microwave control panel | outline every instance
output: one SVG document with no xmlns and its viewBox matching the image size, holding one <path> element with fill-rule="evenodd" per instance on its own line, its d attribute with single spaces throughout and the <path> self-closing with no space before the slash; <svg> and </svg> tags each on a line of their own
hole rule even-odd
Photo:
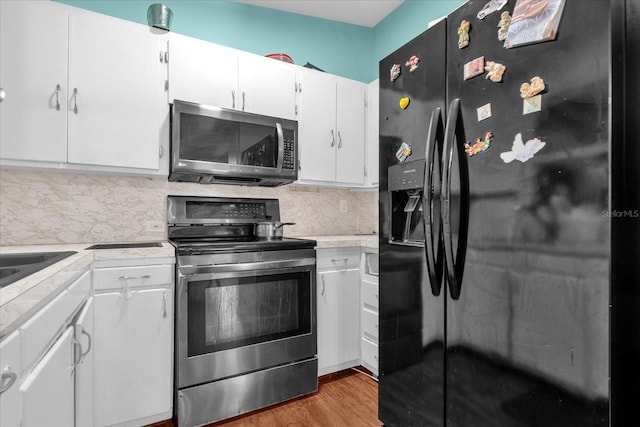
<svg viewBox="0 0 640 427">
<path fill-rule="evenodd" d="M 295 170 L 295 133 L 293 129 L 283 129 L 284 146 L 283 159 L 283 169 L 288 169 Z"/>
</svg>

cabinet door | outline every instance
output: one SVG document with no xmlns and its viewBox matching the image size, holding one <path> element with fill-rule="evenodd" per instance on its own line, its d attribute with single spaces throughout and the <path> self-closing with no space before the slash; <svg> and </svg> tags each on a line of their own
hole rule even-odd
<svg viewBox="0 0 640 427">
<path fill-rule="evenodd" d="M 155 170 L 159 169 L 159 144 L 161 131 L 167 108 L 164 84 L 166 68 L 159 58 L 163 43 L 162 37 L 152 31 L 149 27 L 97 14 L 80 12 L 70 15 L 69 59 L 68 163 L 82 164 Z"/>
<path fill-rule="evenodd" d="M 20 425 L 20 398 L 18 377 L 21 369 L 20 350 L 20 336 L 17 331 L 0 341 L 0 372 L 1 376 L 0 383 L 0 426 L 16 426 Z"/>
<path fill-rule="evenodd" d="M 350 364 L 355 366 L 360 356 L 360 328 L 359 295 L 359 270 L 319 272 L 317 305 L 318 343 L 318 370 L 321 375 L 345 368 Z"/>
<path fill-rule="evenodd" d="M 94 339 L 94 425 L 101 426 L 142 419 L 160 414 L 170 418 L 172 407 L 172 388 L 173 382 L 172 369 L 173 295 L 170 288 L 158 288 L 133 291 L 129 299 L 124 298 L 121 293 L 111 293 L 99 294 L 94 297 L 95 310 Z"/>
<path fill-rule="evenodd" d="M 74 377 L 72 369 L 73 363 L 73 327 L 69 327 L 65 331 L 25 379 L 20 387 L 22 398 L 22 427 L 55 426 L 74 426 Z"/>
<path fill-rule="evenodd" d="M 67 156 L 66 145 L 66 123 L 68 16 L 51 2 L 34 2 L 0 1 L 0 87 L 6 92 L 6 97 L 0 104 L 0 157 L 4 159 L 55 162 L 66 162 Z"/>
<path fill-rule="evenodd" d="M 366 157 L 367 161 L 366 174 L 366 184 L 369 186 L 375 186 L 379 185 L 379 99 L 379 80 L 377 79 L 368 85 L 366 116 L 367 120 L 366 127 L 367 132 L 366 137 Z"/>
<path fill-rule="evenodd" d="M 93 296 L 87 300 L 74 325 L 74 335 L 76 346 L 74 357 L 75 363 L 75 412 L 76 426 L 91 426 L 93 422 L 93 347 L 93 316 L 94 312 L 93 307 Z"/>
<path fill-rule="evenodd" d="M 241 102 L 238 96 L 238 63 L 237 52 L 231 49 L 200 40 L 172 33 L 169 40 L 169 102 L 172 103 L 174 99 L 201 104 L 226 108 L 236 108 Z"/>
<path fill-rule="evenodd" d="M 296 120 L 296 99 L 295 95 L 296 75 L 294 69 L 273 59 L 261 57 L 250 54 L 239 54 L 239 78 L 238 82 L 239 92 L 239 104 L 236 108 L 249 112 L 294 120 Z"/>
<path fill-rule="evenodd" d="M 299 128 L 299 142 L 300 160 L 299 181 L 326 181 L 331 182 L 335 181 L 335 176 L 337 133 L 335 124 L 336 112 L 336 83 L 334 77 L 315 71 L 304 72 L 300 77 L 301 84 Z"/>
<path fill-rule="evenodd" d="M 337 84 L 337 136 L 338 134 L 336 169 L 336 181 L 340 183 L 359 184 L 364 184 L 365 136 L 365 106 L 366 86 L 358 82 L 339 80 Z"/>
</svg>

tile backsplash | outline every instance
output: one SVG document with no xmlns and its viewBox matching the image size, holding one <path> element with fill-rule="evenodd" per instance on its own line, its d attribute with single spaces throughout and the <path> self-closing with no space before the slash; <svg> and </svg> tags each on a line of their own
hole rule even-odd
<svg viewBox="0 0 640 427">
<path fill-rule="evenodd" d="M 355 192 L 349 190 L 288 186 L 273 188 L 177 183 L 159 179 L 100 175 L 2 170 L 0 174 L 0 246 L 61 243 L 123 242 L 132 241 L 166 240 L 167 206 L 167 195 L 279 198 L 282 221 L 297 223 L 285 228 L 285 235 L 290 236 L 367 234 L 377 233 L 378 213 L 378 196 L 376 190 Z"/>
</svg>

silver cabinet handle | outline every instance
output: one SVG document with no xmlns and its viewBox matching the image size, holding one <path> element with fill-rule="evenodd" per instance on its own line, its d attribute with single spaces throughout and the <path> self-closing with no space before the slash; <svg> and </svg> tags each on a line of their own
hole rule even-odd
<svg viewBox="0 0 640 427">
<path fill-rule="evenodd" d="M 1 375 L 0 388 L 0 395 L 6 391 L 14 384 L 17 379 L 17 374 L 11 370 L 10 366 L 6 366 L 3 371 Z"/>
<path fill-rule="evenodd" d="M 92 338 L 90 334 L 81 326 L 80 327 L 82 328 L 81 333 L 87 337 L 87 341 L 88 343 L 86 351 L 82 352 L 81 350 L 80 358 L 80 362 L 78 363 L 82 363 L 87 355 L 90 351 L 92 347 Z M 82 346 L 81 349 L 82 351 Z"/>
<path fill-rule="evenodd" d="M 232 108 L 235 109 L 235 90 L 233 90 L 231 91 L 232 97 Z"/>
<path fill-rule="evenodd" d="M 6 95 L 6 94 L 3 88 L 0 87 L 0 103 L 5 99 Z"/>
<path fill-rule="evenodd" d="M 344 262 L 346 264 L 348 260 L 348 259 L 346 256 L 345 258 L 337 259 L 331 259 L 331 261 L 335 263 L 336 262 Z"/>
<path fill-rule="evenodd" d="M 61 108 L 59 100 L 59 93 L 60 95 L 61 88 L 60 84 L 57 84 L 55 89 L 56 105 L 56 110 L 59 111 L 60 111 Z"/>
<path fill-rule="evenodd" d="M 123 275 L 119 276 L 118 280 L 132 280 L 147 279 L 151 278 L 151 276 L 150 274 L 146 274 L 146 275 L 134 277 L 135 276 L 129 276 Z"/>
<path fill-rule="evenodd" d="M 71 372 L 73 373 L 79 364 L 83 363 L 84 359 L 90 351 L 92 347 L 92 337 L 81 325 L 77 324 L 74 328 L 79 328 L 81 334 L 86 336 L 88 343 L 86 351 L 83 351 L 82 347 L 82 343 L 75 338 L 73 338 L 74 350 L 74 356 L 75 362 L 70 368 Z M 76 355 L 76 349 L 78 353 L 79 351 L 79 355 Z"/>
<path fill-rule="evenodd" d="M 340 131 L 337 132 L 338 136 L 338 148 L 342 148 L 342 140 Z"/>
<path fill-rule="evenodd" d="M 118 279 L 123 281 L 122 291 L 120 292 L 124 295 L 122 296 L 127 300 L 131 298 L 132 293 L 130 287 L 129 280 L 135 280 L 148 279 L 152 276 L 148 274 L 141 276 L 135 277 L 123 275 L 119 276 Z"/>
<path fill-rule="evenodd" d="M 242 111 L 246 110 L 245 109 L 245 92 L 242 92 Z"/>
<path fill-rule="evenodd" d="M 324 296 L 326 283 L 325 284 L 325 279 L 324 275 L 321 275 L 322 286 L 321 295 Z"/>
<path fill-rule="evenodd" d="M 163 292 L 163 318 L 166 318 L 167 316 L 167 296 L 166 292 L 167 291 Z"/>
<path fill-rule="evenodd" d="M 78 114 L 78 100 L 79 94 L 77 88 L 74 88 L 72 97 L 74 101 L 74 105 L 73 110 L 74 114 Z"/>
<path fill-rule="evenodd" d="M 331 141 L 331 145 L 329 146 L 334 147 L 335 145 L 335 138 L 334 131 L 332 128 L 331 133 L 332 139 Z"/>
</svg>

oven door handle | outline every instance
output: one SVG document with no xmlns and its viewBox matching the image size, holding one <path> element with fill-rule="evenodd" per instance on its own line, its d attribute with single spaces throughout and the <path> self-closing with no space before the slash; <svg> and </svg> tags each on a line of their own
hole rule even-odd
<svg viewBox="0 0 640 427">
<path fill-rule="evenodd" d="M 301 267 L 315 265 L 315 258 L 301 258 L 303 259 L 279 260 L 263 261 L 244 263 L 230 263 L 210 265 L 186 266 L 180 266 L 179 271 L 185 276 L 190 276 L 199 274 L 231 272 L 240 272 L 258 270 L 264 270 Z"/>
</svg>

